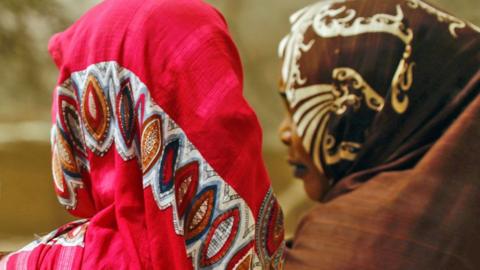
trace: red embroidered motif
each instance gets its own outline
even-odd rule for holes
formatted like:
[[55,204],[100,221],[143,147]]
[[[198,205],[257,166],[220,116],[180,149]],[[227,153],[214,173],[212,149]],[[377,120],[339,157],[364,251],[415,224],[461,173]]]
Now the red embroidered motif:
[[168,191],[173,187],[174,173],[178,154],[178,150],[180,145],[180,139],[176,139],[169,143],[165,148],[164,153],[161,160],[160,171],[160,179],[159,177],[160,185],[159,184],[161,193]]
[[284,237],[283,215],[280,207],[271,189],[267,193],[261,207],[257,222],[258,229],[256,231],[256,248],[261,262],[264,268],[280,269],[280,265],[282,261]]
[[93,136],[95,140],[101,144],[105,139],[110,123],[110,110],[105,96],[103,91],[100,86],[97,80],[94,76],[89,76],[87,86],[82,99],[82,117],[85,122],[85,126],[88,132]]
[[213,209],[215,205],[216,193],[216,187],[214,186],[212,187],[207,187],[197,198],[194,202],[190,210],[187,214],[185,225],[185,236],[187,240],[187,244],[192,242],[200,238],[205,232],[207,230],[213,215]]
[[[142,123],[144,123],[145,107],[145,94],[141,94],[136,101],[135,107],[136,117],[138,117],[138,126],[142,126]],[[141,131],[142,130],[137,129],[137,133]],[[141,134],[137,134],[140,136],[141,136]]]
[[192,162],[177,170],[175,174],[175,197],[176,199],[178,216],[182,217],[184,214],[189,202],[190,202],[195,195],[198,187],[199,175],[199,165],[197,161]]
[[56,137],[57,143],[57,152],[62,168],[67,172],[74,175],[78,175],[80,172],[75,159],[75,155],[74,155],[70,144],[65,137],[65,136],[61,130],[57,127]]
[[128,81],[123,82],[119,93],[116,99],[116,111],[118,122],[119,129],[127,147],[130,147],[132,144],[135,132],[134,133],[135,125],[135,113],[132,94],[131,85],[129,79]]
[[213,223],[211,227],[204,243],[201,250],[201,254],[200,265],[204,267],[212,265],[221,260],[229,250],[231,248],[233,240],[238,232],[239,222],[239,211],[238,207],[228,211],[217,218]]
[[283,218],[283,214],[278,203],[274,203],[271,213],[269,218],[267,234],[267,239],[266,247],[269,254],[274,254],[278,249],[283,242],[284,234]]
[[82,130],[81,125],[80,117],[78,113],[78,107],[77,103],[75,99],[64,95],[59,95],[58,98],[59,114],[61,125],[65,130],[71,141],[78,153],[85,157],[85,143]]
[[232,258],[228,264],[226,268],[228,270],[247,270],[251,269],[252,259],[252,249],[254,245],[253,241],[252,241],[235,254]]
[[70,209],[75,208],[77,203],[76,196],[76,188],[83,188],[83,184],[79,181],[76,181],[76,177],[80,176],[82,168],[77,164],[77,160],[73,154],[71,145],[67,140],[61,129],[57,126],[54,131],[54,141],[52,156],[52,165],[55,191],[61,204]]

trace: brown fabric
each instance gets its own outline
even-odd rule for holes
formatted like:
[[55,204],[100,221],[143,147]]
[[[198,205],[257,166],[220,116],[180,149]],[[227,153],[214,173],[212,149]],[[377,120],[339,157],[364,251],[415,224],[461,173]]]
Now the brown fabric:
[[337,185],[329,195],[329,199],[351,190],[381,171],[407,169],[413,167],[478,93],[478,89],[464,88],[479,69],[480,61],[480,35],[476,27],[418,0],[367,0],[347,1],[338,0],[334,1],[321,1],[299,12],[293,19],[292,31],[281,46],[284,62],[283,72],[284,92],[303,143],[316,165]]
[[[332,187],[324,201],[313,208],[302,220],[294,237],[292,248],[286,250],[286,269],[480,269],[480,168],[478,159],[480,151],[480,38],[478,28],[418,0],[382,0],[342,1],[321,1],[299,13],[293,19],[292,32],[282,44],[284,63],[283,75],[285,96],[297,127],[308,127],[299,134],[304,140],[304,145],[320,168],[332,179]],[[309,113],[315,110],[316,105],[324,109],[321,117],[309,119]],[[309,127],[315,127],[313,138],[308,138]],[[319,97],[326,97],[321,103],[312,102]],[[403,76],[396,77],[403,68]],[[378,96],[372,99],[372,92]]]
[[292,249],[287,250],[285,269],[475,269],[480,269],[480,195],[480,167],[478,163],[480,145],[477,141],[480,136],[480,96],[471,105],[414,169],[397,172],[382,173],[371,179],[360,188],[324,204],[319,204],[303,219],[295,237]]

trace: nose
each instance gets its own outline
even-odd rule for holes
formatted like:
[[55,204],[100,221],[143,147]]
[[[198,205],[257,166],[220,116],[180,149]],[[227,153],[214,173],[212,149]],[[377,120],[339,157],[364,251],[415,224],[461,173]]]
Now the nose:
[[285,118],[280,125],[278,131],[281,142],[287,146],[290,146],[292,141],[292,132],[291,121],[289,117],[285,117]]

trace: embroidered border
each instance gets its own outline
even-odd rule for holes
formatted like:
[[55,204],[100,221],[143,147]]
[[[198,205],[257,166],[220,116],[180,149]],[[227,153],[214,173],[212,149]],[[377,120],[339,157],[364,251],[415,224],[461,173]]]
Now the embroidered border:
[[[69,123],[75,127],[66,129],[64,124],[58,121],[52,132],[53,150],[65,145],[58,139],[58,130],[74,143],[67,144],[73,152],[73,159],[81,172],[73,177],[68,166],[57,166],[61,161],[54,161],[53,169],[61,203],[70,208],[76,208],[76,188],[82,188],[81,171],[88,172],[89,168],[85,145],[95,155],[102,156],[109,151],[113,142],[117,153],[125,160],[136,158],[143,173],[143,189],[151,188],[155,201],[160,210],[173,207],[173,221],[176,233],[185,236],[187,253],[191,259],[195,268],[224,269],[227,264],[235,264],[237,268],[248,264],[252,270],[262,266],[254,248],[245,249],[255,240],[255,220],[247,204],[213,169],[189,140],[181,128],[153,101],[147,88],[134,74],[113,62],[104,62],[90,66],[86,70],[74,73],[68,81],[58,88],[59,101],[65,96],[72,97],[74,106],[69,106],[69,115],[82,115]],[[59,114],[66,114],[66,107],[59,110]],[[60,194],[66,190],[69,194]],[[76,142],[83,142],[77,147]],[[71,200],[61,199],[65,196]],[[67,189],[62,186],[66,182]],[[73,134],[72,129],[78,134]]]

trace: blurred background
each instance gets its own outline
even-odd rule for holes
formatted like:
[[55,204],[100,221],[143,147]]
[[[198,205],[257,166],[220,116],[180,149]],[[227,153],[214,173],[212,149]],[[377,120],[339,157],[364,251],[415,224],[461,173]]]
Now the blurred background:
[[[50,59],[46,50],[48,39],[53,33],[61,31],[81,16],[87,9],[101,1],[93,0],[0,0],[0,226],[0,250],[14,250],[31,241],[36,234],[42,235],[73,219],[57,203],[51,180],[49,134],[50,126],[50,99],[57,77],[56,69]],[[277,56],[277,44],[289,29],[288,16],[298,9],[315,1],[307,0],[210,0],[225,16],[230,26],[230,30],[240,51],[245,71],[245,95],[257,113],[264,131],[264,144],[263,153],[275,190],[286,215],[287,235],[291,235],[299,218],[312,204],[304,197],[302,184],[291,177],[291,170],[285,162],[286,151],[279,141],[277,135],[277,128],[284,114],[281,101],[276,92],[280,76],[280,62]],[[432,3],[476,24],[480,25],[480,4],[478,0],[433,0]]]

